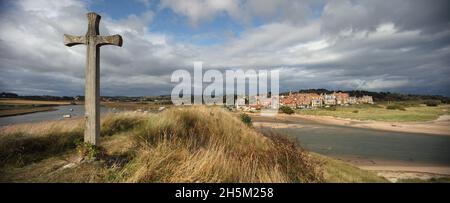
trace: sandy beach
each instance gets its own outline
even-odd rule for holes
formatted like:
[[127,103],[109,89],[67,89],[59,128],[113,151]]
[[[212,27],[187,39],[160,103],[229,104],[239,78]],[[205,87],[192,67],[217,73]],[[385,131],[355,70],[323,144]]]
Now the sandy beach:
[[428,165],[421,164],[417,164],[408,162],[396,161],[383,160],[363,159],[355,157],[342,157],[337,159],[346,162],[361,169],[366,170],[372,171],[378,175],[385,178],[391,182],[396,182],[407,179],[413,179],[428,180],[434,178],[446,178],[450,177],[450,166],[427,164]]
[[377,175],[385,178],[391,182],[397,182],[401,180],[410,179],[430,180],[431,179],[446,178],[450,177],[450,167],[430,166],[357,166],[358,168],[375,172]]

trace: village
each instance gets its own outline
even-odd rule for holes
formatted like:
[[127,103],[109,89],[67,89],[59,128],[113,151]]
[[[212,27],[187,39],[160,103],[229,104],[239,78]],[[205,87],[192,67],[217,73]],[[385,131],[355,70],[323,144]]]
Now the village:
[[374,104],[372,96],[364,95],[362,97],[350,96],[349,93],[339,92],[334,92],[330,94],[322,93],[323,94],[311,93],[295,93],[289,92],[289,95],[282,95],[278,97],[268,97],[263,95],[251,97],[249,101],[246,101],[246,97],[238,97],[235,104],[236,108],[240,110],[247,111],[265,109],[271,108],[276,109],[281,106],[287,106],[294,109],[312,109],[324,107],[327,108],[331,106],[345,106],[359,104]]
[[[450,1],[437,0],[430,4],[417,1],[399,0],[384,4],[358,0],[330,1],[264,1],[248,0],[228,1],[206,0],[142,0],[136,1],[34,0],[0,1],[0,48],[2,52],[0,58],[0,183],[165,183],[120,197],[127,202],[141,193],[149,200],[161,198],[171,200],[249,200],[306,199],[304,192],[319,200],[331,187],[317,193],[291,183],[450,183],[450,86],[448,80],[450,63],[446,56],[450,43],[448,9]],[[41,188],[8,186],[0,190],[9,195],[8,188],[16,188],[22,195],[10,197],[54,197],[55,193],[84,201],[90,199],[86,194],[118,199],[114,193],[92,193],[92,188],[77,193],[72,186]],[[386,199],[385,195],[400,193],[390,187],[383,190],[355,191],[371,199]],[[415,185],[415,191],[403,189],[399,197],[414,196],[428,190],[435,193],[423,197],[428,199],[442,193]],[[344,190],[337,189],[338,196],[349,199]],[[203,187],[200,183],[229,184]],[[244,187],[229,185],[245,183]]]

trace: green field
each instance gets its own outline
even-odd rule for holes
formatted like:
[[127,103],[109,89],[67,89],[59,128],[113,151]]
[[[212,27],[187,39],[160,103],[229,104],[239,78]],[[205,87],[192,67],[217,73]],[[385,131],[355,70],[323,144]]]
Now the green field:
[[26,114],[39,112],[57,110],[53,107],[60,105],[69,105],[71,101],[41,101],[35,100],[15,99],[0,99],[0,117],[13,116]]
[[171,101],[163,101],[159,102],[102,102],[101,105],[110,108],[114,108],[122,110],[131,111],[137,110],[139,109],[145,111],[157,110],[161,107],[167,107],[172,106],[170,102]]
[[316,159],[321,161],[323,165],[322,166],[324,178],[326,182],[333,183],[381,183],[390,182],[385,179],[381,177],[376,175],[374,172],[363,170],[339,160],[328,157],[314,153],[310,153]]
[[450,109],[450,105],[440,105],[436,107],[432,107],[424,105],[415,105],[395,104],[400,106],[404,108],[404,110],[395,110],[387,109],[387,106],[394,104],[380,104],[371,105],[366,105],[340,106],[326,108],[314,109],[296,110],[296,113],[302,115],[307,115],[330,116],[343,118],[347,118],[359,120],[387,121],[392,122],[402,122],[425,121],[431,121],[436,119],[442,115],[449,114]]
[[9,109],[0,109],[0,117],[14,116],[32,113],[48,111],[56,110],[55,108],[51,107],[40,107],[27,106],[23,107],[17,107]]

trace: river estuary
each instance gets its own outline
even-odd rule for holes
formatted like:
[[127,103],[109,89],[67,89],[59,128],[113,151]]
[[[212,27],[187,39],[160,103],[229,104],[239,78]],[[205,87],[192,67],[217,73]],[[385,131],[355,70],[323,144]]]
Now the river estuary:
[[[294,121],[282,121],[272,118],[259,117],[254,120],[257,124],[258,122],[271,123],[285,123],[295,124],[297,127],[275,128],[271,129],[291,137],[294,137],[303,148],[317,153],[352,162],[366,163],[401,163],[405,165],[425,165],[450,167],[450,136],[443,136],[424,134],[396,132],[385,131],[324,124],[304,119],[297,119]],[[0,126],[22,123],[35,122],[51,120],[62,120],[64,115],[70,114],[72,118],[80,118],[84,113],[83,105],[70,105],[66,106],[58,106],[56,111],[41,112],[23,115],[0,118]],[[117,110],[101,107],[101,113],[113,112]]]
[[[269,125],[260,128],[267,130],[269,129],[297,140],[299,145],[305,149],[321,154],[351,162],[353,162],[358,165],[384,165],[425,166],[433,166],[450,167],[450,136],[385,131],[379,130],[324,124],[301,118],[289,121],[276,119],[268,117],[259,117],[254,119],[256,123],[261,122]],[[281,126],[282,127],[273,127],[270,123]]]

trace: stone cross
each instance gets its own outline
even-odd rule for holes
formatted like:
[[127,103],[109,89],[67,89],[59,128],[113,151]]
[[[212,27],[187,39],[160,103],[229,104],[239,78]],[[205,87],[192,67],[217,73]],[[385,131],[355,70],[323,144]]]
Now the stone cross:
[[85,82],[85,124],[84,141],[97,146],[100,130],[100,110],[99,106],[100,88],[100,47],[104,45],[111,45],[122,46],[122,38],[120,35],[106,36],[99,36],[99,24],[101,16],[93,12],[87,14],[88,22],[88,30],[85,36],[80,36],[64,35],[64,44],[69,47],[81,44],[87,45],[87,56],[85,74],[86,79]]

